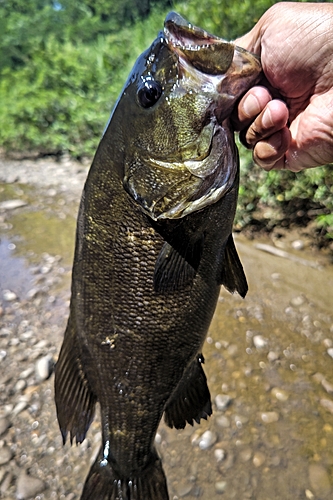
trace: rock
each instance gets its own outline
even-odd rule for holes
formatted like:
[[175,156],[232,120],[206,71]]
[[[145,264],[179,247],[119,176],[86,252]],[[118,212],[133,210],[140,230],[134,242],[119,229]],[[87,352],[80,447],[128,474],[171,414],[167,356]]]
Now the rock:
[[324,378],[321,381],[321,383],[323,387],[329,394],[333,394],[333,385]]
[[267,356],[268,361],[273,362],[279,359],[279,355],[273,351],[270,351]]
[[53,356],[47,355],[38,360],[35,365],[35,371],[37,380],[41,382],[48,379],[51,375],[53,371],[54,365],[54,361],[52,357]]
[[216,406],[219,411],[225,411],[226,409],[230,404],[232,400],[232,398],[228,395],[222,394],[218,394],[215,398],[215,402]]
[[176,488],[177,496],[180,498],[182,498],[188,495],[192,490],[194,485],[187,480],[182,480],[178,482]]
[[214,455],[217,461],[217,462],[221,462],[226,458],[226,454],[224,450],[219,448],[218,448],[214,450]]
[[239,455],[242,462],[247,462],[251,459],[252,453],[252,449],[249,447],[248,447],[241,450]]
[[259,451],[255,453],[253,457],[253,465],[256,467],[260,467],[264,463],[266,458],[265,455],[261,452]]
[[45,483],[41,480],[32,476],[28,475],[25,471],[22,471],[19,476],[17,481],[17,485],[16,496],[18,500],[23,500],[31,498],[29,497],[34,497],[38,494],[43,492],[46,488]]
[[323,398],[320,400],[320,404],[331,413],[333,414],[333,401]]
[[217,416],[216,419],[216,424],[221,427],[226,428],[230,427],[230,422],[229,418],[223,415],[221,416]]
[[8,302],[15,301],[17,299],[17,295],[13,292],[9,290],[4,290],[3,293],[3,299]]
[[309,479],[311,487],[315,494],[321,497],[325,497],[331,492],[331,488],[330,479],[328,474],[326,470],[322,465],[318,464],[310,464],[309,469]]
[[6,445],[4,445],[4,446],[0,448],[0,466],[5,464],[9,462],[12,458],[13,457],[13,453],[10,448]]
[[27,202],[18,199],[14,199],[12,200],[8,200],[1,202],[0,203],[0,211],[11,210],[27,205]]
[[21,379],[19,379],[15,385],[14,388],[14,392],[18,393],[19,392],[23,392],[24,390],[27,386],[27,382],[25,380]]
[[282,402],[284,402],[288,400],[289,396],[289,394],[285,391],[284,390],[277,387],[276,387],[271,390],[272,395],[278,400]]
[[327,348],[327,354],[328,352],[329,356],[333,358],[333,348],[329,348],[328,350]]
[[268,343],[266,339],[261,335],[255,335],[253,338],[253,342],[254,346],[258,349],[262,349],[266,347]]
[[8,419],[4,417],[3,417],[1,418],[0,419],[0,436],[6,432],[11,425]]
[[270,423],[277,422],[279,418],[279,416],[277,412],[273,411],[269,412],[262,412],[261,414],[261,418],[264,423]]
[[291,244],[292,248],[296,250],[300,250],[304,249],[304,242],[301,240],[294,240]]
[[217,494],[223,494],[225,492],[227,485],[226,481],[219,481],[215,483],[215,490]]
[[217,440],[217,435],[211,431],[209,430],[208,430],[204,432],[199,440],[199,442],[198,444],[200,449],[203,450],[209,449],[210,447],[214,445]]

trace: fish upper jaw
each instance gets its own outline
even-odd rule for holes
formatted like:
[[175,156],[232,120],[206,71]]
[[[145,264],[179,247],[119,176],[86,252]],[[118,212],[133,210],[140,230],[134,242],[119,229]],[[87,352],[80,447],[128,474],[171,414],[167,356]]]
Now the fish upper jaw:
[[242,48],[209,33],[204,30],[189,23],[174,11],[167,15],[164,25],[164,36],[167,44],[178,58],[178,65],[179,77],[182,86],[187,87],[187,82],[191,82],[189,86],[196,87],[198,92],[208,92],[218,94],[218,105],[219,111],[217,115],[220,123],[229,116],[237,99],[259,80],[261,73],[261,63],[258,57]]

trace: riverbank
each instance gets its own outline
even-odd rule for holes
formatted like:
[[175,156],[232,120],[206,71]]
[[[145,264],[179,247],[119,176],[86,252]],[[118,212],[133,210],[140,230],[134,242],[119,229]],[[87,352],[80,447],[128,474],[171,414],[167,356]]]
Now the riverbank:
[[[161,424],[156,441],[167,477],[172,500],[185,498],[207,500],[212,498],[269,500],[329,500],[333,491],[333,313],[333,269],[328,255],[318,251],[302,231],[287,230],[282,236],[269,238],[263,233],[251,233],[252,240],[236,234],[236,244],[249,281],[249,293],[245,300],[222,291],[204,350],[206,372],[212,397],[214,414],[208,421],[181,431],[170,430]],[[37,500],[78,500],[88,469],[101,444],[100,424],[98,417],[93,423],[86,439],[80,446],[63,446],[55,415],[52,369],[57,359],[67,319],[70,294],[70,279],[77,208],[88,166],[68,160],[58,163],[48,157],[40,160],[0,161],[0,496],[6,500],[33,498]],[[278,250],[285,252],[281,258]]]

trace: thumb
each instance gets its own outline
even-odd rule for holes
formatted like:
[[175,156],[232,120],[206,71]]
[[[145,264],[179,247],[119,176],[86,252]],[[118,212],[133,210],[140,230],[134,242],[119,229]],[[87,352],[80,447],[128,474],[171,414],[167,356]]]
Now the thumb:
[[237,45],[255,54],[260,57],[261,55],[261,39],[260,20],[253,28],[251,31],[241,37],[240,37],[233,41]]

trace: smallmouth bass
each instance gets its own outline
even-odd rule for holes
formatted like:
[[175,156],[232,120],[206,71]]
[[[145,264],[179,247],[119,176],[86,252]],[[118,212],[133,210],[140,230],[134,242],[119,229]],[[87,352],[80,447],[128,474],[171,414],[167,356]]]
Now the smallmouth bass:
[[239,176],[238,155],[229,118],[237,99],[258,79],[261,69],[259,60],[247,52],[188,23],[176,13],[170,13],[165,20],[164,30],[136,62],[115,107],[97,151],[84,188],[78,215],[70,313],[63,343],[55,371],[55,397],[58,419],[64,443],[69,432],[70,441],[82,442],[93,419],[96,401],[100,402],[102,427],[102,447],[83,487],[82,500],[168,500],[168,490],[161,462],[154,447],[155,433],[164,412],[167,425],[180,429],[212,414],[210,395],[202,365],[201,349],[216,305],[221,284],[244,297],[247,291],[246,279],[232,239],[232,226],[236,208]]

